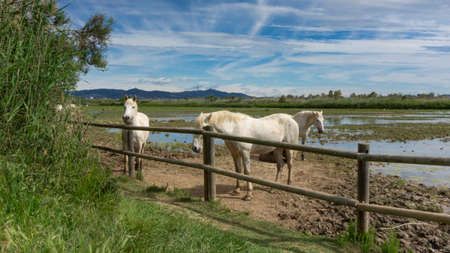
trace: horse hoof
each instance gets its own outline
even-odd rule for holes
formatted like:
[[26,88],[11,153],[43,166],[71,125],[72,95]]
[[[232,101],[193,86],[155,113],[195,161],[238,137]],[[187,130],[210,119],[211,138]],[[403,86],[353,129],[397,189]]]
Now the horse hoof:
[[236,195],[240,195],[240,192],[236,190],[233,190],[231,193],[231,195],[236,196]]
[[252,197],[248,195],[246,195],[246,196],[242,198],[242,200],[247,201],[251,201],[252,199]]

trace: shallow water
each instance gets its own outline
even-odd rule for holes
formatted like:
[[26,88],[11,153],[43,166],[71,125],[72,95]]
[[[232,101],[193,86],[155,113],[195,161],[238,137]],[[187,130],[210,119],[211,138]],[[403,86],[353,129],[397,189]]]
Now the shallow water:
[[[442,185],[450,187],[450,167],[442,166],[420,165],[411,164],[389,163],[372,162],[370,167],[374,173],[382,172],[382,174],[397,175],[403,178],[414,180],[427,185]],[[432,140],[428,140],[401,142],[371,141],[364,142],[370,144],[370,153],[378,154],[401,155],[431,156],[446,157],[450,154],[450,142],[443,142],[439,139],[434,139]],[[311,145],[329,148],[352,151],[357,152],[357,142],[339,141],[341,142],[329,142],[323,145],[318,142],[311,143]]]
[[408,123],[450,123],[450,114],[430,114],[426,115],[420,114],[393,115],[380,115],[330,115],[326,116],[325,126],[350,125],[380,124]]
[[[332,115],[326,116],[325,125],[325,129],[329,126],[349,124],[380,124],[403,123],[450,123],[450,112],[446,111],[444,112],[426,112],[423,114],[410,114],[394,115],[379,113],[375,115]],[[442,185],[450,187],[450,167],[440,166],[382,163],[371,163],[371,169],[377,173],[398,175],[403,178],[417,181],[427,185]],[[365,142],[370,144],[370,152],[375,154],[408,155],[433,156],[448,157],[450,153],[450,142],[444,142],[439,139],[412,141],[403,142],[369,141]],[[149,135],[148,141],[154,143],[159,143],[176,142],[188,144],[192,143],[193,136],[191,134],[169,133],[164,133],[154,132]],[[357,151],[357,142],[353,141],[335,141],[324,138],[313,138],[308,140],[308,145],[352,151]],[[191,121],[195,119],[196,115],[192,114],[187,114],[178,116],[150,118],[153,120],[166,122],[172,120],[180,120]],[[120,129],[108,129],[107,132],[120,132]],[[216,139],[215,144],[224,144],[223,140]],[[417,119],[401,119],[406,118],[421,118]]]

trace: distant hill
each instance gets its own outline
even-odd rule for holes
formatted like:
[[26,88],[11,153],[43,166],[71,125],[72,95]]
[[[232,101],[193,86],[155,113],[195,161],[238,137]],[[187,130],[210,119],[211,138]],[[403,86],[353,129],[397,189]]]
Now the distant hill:
[[126,95],[131,96],[135,95],[139,99],[171,99],[194,98],[204,98],[210,96],[214,96],[218,98],[235,97],[247,98],[252,97],[242,93],[230,93],[217,90],[213,89],[189,91],[178,92],[156,91],[158,90],[151,91],[147,91],[139,89],[134,88],[129,90],[111,89],[98,89],[84,90],[72,91],[70,95],[81,97],[88,99],[118,99],[123,97]]

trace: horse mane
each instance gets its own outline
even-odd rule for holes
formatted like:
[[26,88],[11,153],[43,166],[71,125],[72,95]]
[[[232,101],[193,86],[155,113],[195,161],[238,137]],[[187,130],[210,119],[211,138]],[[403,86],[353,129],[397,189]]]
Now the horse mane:
[[225,122],[231,122],[236,123],[244,119],[251,117],[247,115],[242,113],[226,111],[225,110],[223,111],[219,111],[210,113],[209,123],[216,124],[222,124]]
[[[316,111],[301,111],[293,115],[293,118],[296,119],[296,120],[300,127],[305,127],[306,123],[310,121],[310,119],[315,117],[315,115]],[[302,123],[302,125],[300,126],[300,123]]]

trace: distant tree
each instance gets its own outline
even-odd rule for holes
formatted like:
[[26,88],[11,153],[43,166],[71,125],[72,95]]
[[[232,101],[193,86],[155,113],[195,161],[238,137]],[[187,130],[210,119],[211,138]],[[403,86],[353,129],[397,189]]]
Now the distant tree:
[[356,93],[351,93],[350,98],[354,98],[357,97]]
[[283,94],[284,95],[280,96],[279,101],[279,103],[286,103],[287,100],[285,95]]
[[205,98],[211,102],[213,102],[217,100],[218,98],[217,97],[213,95],[210,95]]
[[333,95],[335,99],[336,98],[343,98],[342,91],[340,90],[336,90]]
[[332,98],[333,96],[334,98],[334,94],[332,90],[331,89],[328,93],[328,97]]
[[295,97],[291,94],[288,94],[287,97],[287,99],[292,99]]

